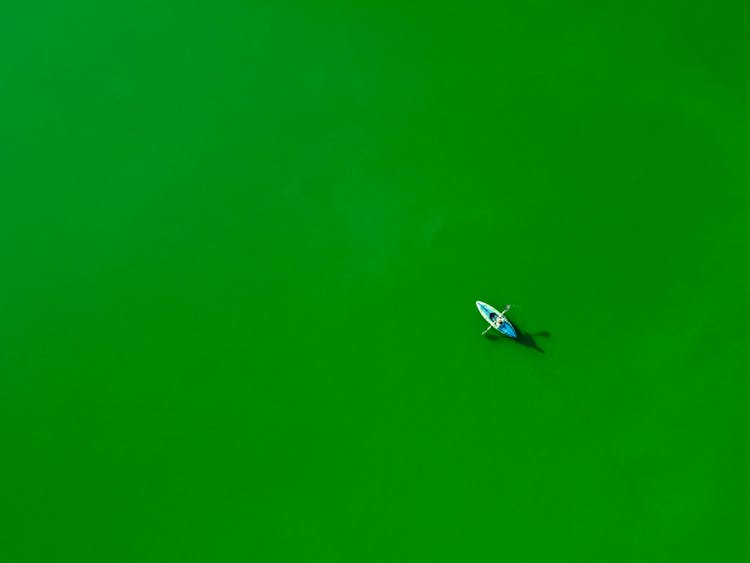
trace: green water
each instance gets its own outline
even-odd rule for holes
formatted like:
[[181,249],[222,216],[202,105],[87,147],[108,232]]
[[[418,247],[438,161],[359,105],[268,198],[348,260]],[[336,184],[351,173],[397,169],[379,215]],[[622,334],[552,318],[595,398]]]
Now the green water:
[[[748,558],[748,313],[747,223],[750,137],[747,8],[727,3],[631,3],[610,7],[580,3],[475,3],[219,2],[6,2],[0,10],[0,260],[0,446],[0,560],[7,562],[490,562],[735,562]],[[525,335],[522,343],[480,336],[485,326],[473,303],[478,299],[503,307]]]

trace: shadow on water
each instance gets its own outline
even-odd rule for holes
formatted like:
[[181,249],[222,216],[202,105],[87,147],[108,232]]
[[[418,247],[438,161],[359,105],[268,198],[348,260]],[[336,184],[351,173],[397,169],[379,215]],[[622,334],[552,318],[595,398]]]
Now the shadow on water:
[[[545,352],[538,344],[535,337],[551,338],[551,334],[547,331],[540,331],[532,333],[526,331],[515,321],[511,321],[517,333],[517,339],[508,339],[527,347],[536,350],[541,353]],[[487,334],[487,337],[493,340],[504,338],[507,338],[494,331]]]
[[[579,424],[586,429],[588,438],[601,456],[602,463],[611,468],[627,493],[622,502],[632,510],[632,518],[636,521],[643,521],[647,514],[642,493],[637,481],[633,476],[617,451],[613,450],[609,436],[602,432],[602,424],[589,409],[581,403],[574,389],[567,385],[564,378],[552,378],[545,381],[557,390],[561,401],[570,411]],[[517,339],[510,339],[494,331],[485,335],[492,340],[510,340],[544,354],[544,350],[537,344],[536,337],[550,338],[551,334],[547,331],[527,332],[514,319],[512,323],[517,333]]]

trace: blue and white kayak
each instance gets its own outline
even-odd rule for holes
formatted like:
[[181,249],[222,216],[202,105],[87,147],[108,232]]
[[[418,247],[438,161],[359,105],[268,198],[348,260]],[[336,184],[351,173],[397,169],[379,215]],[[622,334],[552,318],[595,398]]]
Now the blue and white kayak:
[[489,328],[494,328],[506,336],[513,338],[517,338],[517,334],[515,329],[508,319],[504,315],[510,307],[508,304],[502,312],[483,302],[477,300],[476,304],[479,311],[482,316],[491,326],[484,332],[486,333]]

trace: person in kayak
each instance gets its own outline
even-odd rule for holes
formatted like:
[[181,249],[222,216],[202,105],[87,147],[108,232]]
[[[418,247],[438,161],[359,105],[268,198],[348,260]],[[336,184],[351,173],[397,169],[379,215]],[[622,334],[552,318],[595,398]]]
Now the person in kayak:
[[492,323],[496,328],[499,328],[505,320],[504,317],[501,316],[496,313],[492,312],[489,316]]

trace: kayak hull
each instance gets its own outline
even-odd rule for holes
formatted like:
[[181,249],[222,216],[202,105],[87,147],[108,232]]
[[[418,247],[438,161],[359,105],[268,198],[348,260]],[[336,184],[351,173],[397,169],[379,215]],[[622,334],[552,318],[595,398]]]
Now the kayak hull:
[[495,319],[500,316],[500,311],[489,305],[481,301],[477,301],[476,304],[479,311],[483,318],[497,330],[497,331],[510,338],[517,338],[517,332],[511,323],[505,317],[503,322],[499,326],[495,326]]

